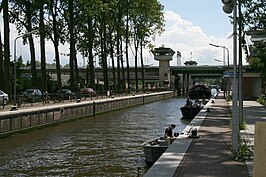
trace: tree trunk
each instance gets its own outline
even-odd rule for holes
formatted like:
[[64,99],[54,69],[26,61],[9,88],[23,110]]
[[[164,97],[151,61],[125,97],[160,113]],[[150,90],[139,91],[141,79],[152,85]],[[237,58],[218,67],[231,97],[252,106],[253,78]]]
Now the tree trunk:
[[110,54],[112,65],[112,72],[113,86],[114,88],[112,89],[115,89],[116,83],[115,67],[114,56],[114,51],[113,46],[114,48],[112,41],[113,37],[112,39],[112,32],[109,33],[110,39],[109,38],[110,42]]
[[117,52],[116,50],[117,62],[117,90],[120,90],[121,88],[121,82],[120,67],[120,29],[118,24],[117,26],[117,34],[116,38],[117,36],[116,42],[116,46]]
[[125,90],[125,73],[124,69],[123,54],[123,47],[122,42],[122,38],[121,36],[120,49],[121,53],[119,54],[121,54],[121,58],[119,59],[121,59],[121,63],[122,77],[122,84],[121,82],[123,91]]
[[104,20],[103,29],[103,56],[102,60],[103,64],[103,71],[104,81],[105,85],[104,83],[104,88],[105,90],[109,90],[109,81],[107,67],[107,44],[106,40],[107,38],[106,27],[105,22]]
[[69,0],[68,2],[69,6],[69,15],[70,13],[69,26],[70,42],[70,56],[69,60],[70,70],[70,87],[73,89],[77,89],[77,84],[76,84],[74,68],[75,58],[75,49],[74,32],[74,19],[73,4],[73,0]]
[[137,28],[135,28],[134,31],[134,40],[135,54],[135,76],[136,88],[136,92],[138,92],[138,65],[137,67],[138,63],[137,61],[138,59],[138,52],[139,40],[137,36]]
[[[3,54],[4,53],[0,52],[0,53],[0,80],[4,81],[4,71],[3,73],[4,69]],[[3,50],[2,40],[1,33],[1,29],[0,32],[0,51],[4,51]],[[4,82],[0,82],[0,89],[3,90],[4,90]]]
[[[32,82],[32,86],[34,87],[38,87],[38,80],[37,76],[36,65],[35,50],[33,38],[31,33],[28,37],[29,44],[30,50],[31,62],[31,66]],[[26,8],[27,27],[26,28],[28,32],[32,31],[32,21],[31,10],[30,5],[31,5],[29,1],[27,1],[25,6]]]
[[11,95],[12,91],[11,81],[10,72],[10,38],[9,40],[10,35],[9,22],[8,5],[8,0],[3,0],[2,3],[3,10],[4,28],[4,68],[3,72],[5,73],[4,76],[4,80],[2,81],[4,84],[4,91]]
[[44,17],[43,4],[43,0],[41,0],[40,7],[40,41],[41,57],[41,67],[42,83],[42,90],[43,92],[47,91],[47,81],[46,70],[46,66],[45,49],[45,42],[44,25]]
[[[34,87],[38,87],[38,81],[37,77],[36,64],[35,53],[35,49],[32,35],[31,34],[28,38],[30,50],[31,60],[31,65],[32,81],[32,86]],[[31,31],[30,29],[29,31]]]
[[56,64],[57,80],[57,89],[60,89],[58,90],[62,89],[62,84],[61,75],[60,62],[59,51],[58,47],[59,45],[58,38],[58,34],[55,34],[58,32],[55,32],[54,35],[54,41],[55,39],[54,43],[55,55]]
[[90,78],[89,83],[92,88],[96,89],[95,85],[95,81],[94,66],[94,62],[93,49],[94,33],[93,28],[92,19],[89,19],[88,24],[87,22],[89,31],[88,42],[89,58],[89,70],[90,74],[89,72]]
[[89,65],[90,79],[89,84],[90,82],[90,87],[94,88],[95,89],[96,89],[95,84],[95,78],[94,67],[94,63],[93,59],[94,61],[93,52],[92,42],[89,42]]
[[[74,54],[75,68],[75,72],[76,84],[79,84],[79,75],[78,70],[79,72],[78,67],[78,65],[76,53],[76,49],[74,45],[74,50],[75,56]],[[75,42],[75,39],[74,40]]]
[[128,11],[129,7],[129,3],[128,0],[127,1],[127,8],[126,23],[126,43],[125,41],[126,45],[126,57],[127,73],[127,80],[128,94],[130,91],[130,78],[129,63],[129,57],[128,53],[129,37],[129,9]]
[[138,60],[137,54],[138,48],[136,44],[135,47],[135,78],[136,88],[136,92],[138,92],[138,70],[137,63],[138,65],[137,58]]
[[56,70],[57,78],[57,89],[62,89],[62,85],[61,74],[60,64],[59,49],[58,50],[59,44],[59,37],[57,29],[57,19],[56,21],[57,15],[57,5],[58,1],[56,0],[53,8],[53,4],[51,0],[51,3],[50,8],[52,14],[53,22],[53,33],[54,35],[53,42],[55,53]]
[[141,66],[142,80],[142,87],[143,85],[142,90],[144,93],[145,89],[145,82],[144,73],[144,69],[143,54],[143,39],[141,39],[140,48],[140,52]]

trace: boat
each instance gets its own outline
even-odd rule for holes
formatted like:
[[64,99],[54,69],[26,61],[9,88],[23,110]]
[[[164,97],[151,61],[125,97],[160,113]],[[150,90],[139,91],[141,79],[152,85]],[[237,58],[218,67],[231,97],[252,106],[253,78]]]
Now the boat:
[[184,106],[180,108],[181,112],[183,116],[183,118],[188,119],[192,119],[200,112],[203,107],[200,105],[196,105],[194,106]]
[[203,100],[201,101],[197,99],[195,100],[194,105],[190,99],[189,97],[186,101],[186,104],[182,107],[180,109],[183,116],[183,118],[189,119],[193,119],[200,111],[203,107],[202,105],[206,104],[205,101],[205,99],[201,99]]
[[145,161],[148,163],[152,164],[157,161],[162,154],[166,151],[169,146],[170,142],[169,145],[167,141],[164,137],[156,137],[158,138],[154,138],[147,141],[142,144],[144,151]]
[[207,87],[204,85],[196,84],[198,85],[195,85],[191,88],[189,90],[189,98],[192,99],[210,99],[211,95],[211,89]]

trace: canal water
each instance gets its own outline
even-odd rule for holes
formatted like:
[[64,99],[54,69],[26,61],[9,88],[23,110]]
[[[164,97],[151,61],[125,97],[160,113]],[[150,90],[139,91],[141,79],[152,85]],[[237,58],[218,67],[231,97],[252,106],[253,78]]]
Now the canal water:
[[173,132],[179,132],[183,130],[188,123],[182,119],[180,108],[185,102],[185,98],[173,98],[130,108],[90,117],[59,125],[21,134],[19,134],[6,138],[0,140],[0,176],[17,176],[21,177],[26,176],[71,176],[79,177],[84,176],[103,177],[107,176],[114,177],[136,177],[138,173],[142,176],[150,167],[145,162],[143,152],[141,145],[146,140],[159,136],[164,136],[164,131],[169,125],[173,123],[177,125]]

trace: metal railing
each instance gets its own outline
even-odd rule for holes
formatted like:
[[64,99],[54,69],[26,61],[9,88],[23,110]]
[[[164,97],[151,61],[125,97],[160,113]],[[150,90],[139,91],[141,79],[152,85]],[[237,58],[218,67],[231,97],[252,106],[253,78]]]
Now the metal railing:
[[[62,93],[44,93],[42,97],[37,99],[33,96],[26,96],[22,94],[16,95],[16,107],[19,108],[25,108],[33,106],[37,106],[48,105],[72,102],[80,102],[88,100],[93,100],[106,98],[110,97],[111,98],[124,96],[133,95],[137,95],[145,93],[149,93],[165,91],[170,90],[166,88],[157,88],[155,89],[147,89],[143,91],[142,89],[136,90],[137,89],[132,89],[128,91],[122,90],[111,90],[108,96],[107,91],[99,91],[94,95],[93,95],[89,93],[73,92],[73,95],[67,96]],[[6,104],[1,99],[0,104],[0,111],[3,110],[12,110],[13,102],[12,97],[13,99],[14,95],[10,95],[9,98],[10,98],[8,103]]]

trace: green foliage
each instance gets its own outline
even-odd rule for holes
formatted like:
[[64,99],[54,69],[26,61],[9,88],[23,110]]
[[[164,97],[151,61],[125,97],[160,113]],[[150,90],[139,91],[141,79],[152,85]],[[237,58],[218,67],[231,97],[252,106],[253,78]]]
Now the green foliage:
[[230,94],[229,96],[225,96],[227,97],[225,98],[227,102],[231,101],[232,100],[232,96]]
[[[238,131],[238,152],[234,152],[232,148],[231,150],[232,152],[231,154],[232,158],[237,161],[241,161],[241,162],[246,160],[250,160],[250,159],[253,154],[251,150],[251,149],[246,141],[247,140],[241,139],[240,134],[240,130],[242,130],[246,129],[246,123],[244,122],[243,124],[239,124],[238,129],[239,133]],[[232,129],[232,112],[230,112],[231,116],[230,117],[230,126]]]
[[139,39],[144,39],[148,40],[148,39],[156,34],[161,34],[164,30],[164,22],[165,22],[163,14],[163,7],[160,3],[155,0],[148,1],[144,0],[134,0],[132,4],[133,9],[131,12],[131,18],[133,23],[133,27],[138,29],[134,31],[136,36],[137,35]]
[[[242,5],[242,27],[245,31],[256,30],[265,30],[266,28],[266,12],[265,14],[266,8],[266,1],[262,0],[241,0],[240,2]],[[253,68],[259,72],[261,72],[263,77],[266,77],[266,43],[264,42],[255,42],[253,46],[253,48],[258,55],[256,57],[252,57],[248,58],[248,62],[251,66]]]
[[234,160],[242,162],[248,160],[250,160],[252,155],[253,155],[253,154],[250,148],[246,142],[245,140],[241,140],[240,138],[238,146],[238,151],[237,153],[233,152],[233,156]]
[[[60,71],[60,61],[58,48],[60,44],[69,43],[71,51],[67,52],[69,57],[69,65],[71,72],[71,83],[75,84],[79,81],[78,72],[74,67],[76,50],[83,54],[83,56],[89,58],[89,65],[90,79],[94,82],[94,78],[93,71],[95,56],[98,55],[101,61],[103,67],[106,67],[106,60],[111,54],[123,52],[122,42],[127,41],[128,46],[136,39],[139,43],[139,48],[147,46],[156,34],[160,34],[163,30],[164,25],[163,6],[156,0],[151,0],[147,1],[143,0],[35,0],[31,1],[19,0],[9,0],[8,4],[10,16],[10,22],[16,26],[19,34],[23,34],[34,29],[40,29],[40,20],[44,22],[44,35],[47,40],[51,40],[54,44],[56,68]],[[36,68],[41,64],[36,61],[33,48],[32,47],[30,62],[27,63],[27,66],[31,67],[32,77],[37,77]],[[23,43],[30,41],[25,36]],[[60,77],[60,72],[57,72],[57,77]],[[31,46],[33,46],[33,41],[30,40]],[[37,80],[30,84],[39,82]],[[46,65],[47,69],[50,66]],[[103,71],[107,70],[103,68]]]
[[243,124],[239,124],[239,130],[245,130],[246,128],[246,126],[245,121]]
[[243,7],[242,8],[243,20],[244,18],[243,23],[249,31],[251,28],[252,30],[265,29],[266,29],[266,12],[265,14],[266,8],[266,1],[262,0],[242,0],[240,1]]
[[265,95],[263,95],[259,97],[256,101],[261,104],[264,105],[265,103]]
[[[239,137],[238,135],[238,152],[235,152],[231,149],[232,152],[231,155],[234,160],[242,162],[248,160],[250,160],[253,155],[253,153],[250,146],[249,145],[246,141],[245,139],[241,139],[240,134],[241,133],[238,133]],[[245,125],[244,123],[243,125],[239,125],[239,130],[244,130],[246,126]]]
[[260,71],[262,75],[265,79],[266,75],[266,42],[258,42],[260,43],[256,43],[254,47],[255,47],[258,52],[258,56],[254,57],[253,57],[248,60],[251,66],[252,67],[259,71],[259,73]]

